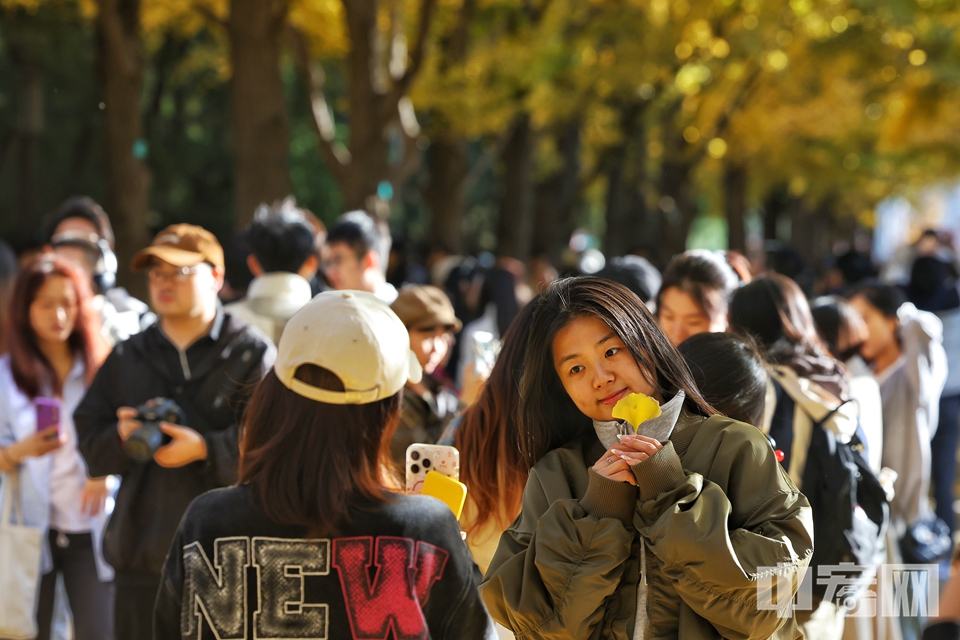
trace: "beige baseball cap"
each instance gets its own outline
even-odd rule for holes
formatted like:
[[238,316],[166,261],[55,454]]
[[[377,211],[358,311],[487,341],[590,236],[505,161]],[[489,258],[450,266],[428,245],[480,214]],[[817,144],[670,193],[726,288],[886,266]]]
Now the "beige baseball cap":
[[[356,291],[328,291],[317,295],[288,320],[280,339],[274,369],[276,375],[285,386],[301,396],[329,404],[367,404],[387,398],[399,392],[407,382],[419,382],[422,377],[422,369],[414,353],[410,350],[408,331],[394,312],[371,293]],[[307,363],[327,369],[339,377],[345,388],[342,392],[318,388],[296,378],[296,370]]]
[[131,261],[131,269],[136,272],[146,267],[152,258],[157,258],[178,267],[191,267],[202,262],[207,262],[217,267],[224,268],[224,258],[223,249],[213,234],[199,226],[187,224],[175,224],[166,228],[155,237],[150,246],[137,253]]

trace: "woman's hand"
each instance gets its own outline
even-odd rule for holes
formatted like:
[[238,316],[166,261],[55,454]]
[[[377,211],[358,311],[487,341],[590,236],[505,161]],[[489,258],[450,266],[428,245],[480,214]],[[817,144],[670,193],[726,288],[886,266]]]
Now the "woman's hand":
[[655,439],[640,435],[623,435],[619,445],[608,450],[594,466],[593,470],[600,475],[611,479],[636,485],[636,479],[630,467],[645,461],[661,449],[663,445]]
[[52,425],[34,433],[23,440],[15,442],[6,448],[0,448],[0,471],[14,471],[26,457],[39,457],[59,448],[63,444],[59,436],[59,425]]
[[87,480],[81,492],[81,511],[84,515],[93,516],[97,515],[103,510],[106,499],[109,493],[107,485],[107,477],[101,478],[92,478]]
[[61,447],[63,444],[59,436],[59,425],[52,425],[34,433],[27,438],[13,446],[9,449],[18,448],[17,456],[21,460],[25,457],[39,457],[44,455]]
[[629,464],[623,456],[623,452],[616,448],[611,448],[602,456],[592,468],[595,473],[609,479],[621,482],[625,482],[633,485],[637,484],[636,479],[630,468]]
[[635,435],[627,435],[621,436],[621,448],[614,448],[610,450],[617,454],[630,466],[638,464],[650,458],[664,446],[656,439],[637,434]]

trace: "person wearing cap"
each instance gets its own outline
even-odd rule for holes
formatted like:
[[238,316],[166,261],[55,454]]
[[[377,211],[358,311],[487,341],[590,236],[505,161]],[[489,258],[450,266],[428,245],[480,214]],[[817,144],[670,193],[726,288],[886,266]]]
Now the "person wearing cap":
[[480,575],[462,539],[456,518],[445,504],[426,496],[400,494],[386,448],[398,421],[404,385],[421,379],[421,365],[411,349],[407,330],[390,308],[366,291],[321,292],[290,319],[280,340],[276,363],[254,392],[244,424],[238,485],[199,496],[185,513],[165,563],[154,616],[155,640],[208,637],[233,638],[431,638],[435,640],[494,640],[495,631],[477,590]]
[[[223,280],[223,250],[212,234],[196,225],[178,224],[161,231],[151,245],[134,256],[131,268],[147,271],[151,303],[159,319],[154,325],[116,346],[99,371],[74,414],[80,449],[92,476],[118,475],[122,479],[105,538],[104,555],[116,571],[115,630],[117,640],[151,637],[151,614],[165,556],[179,521],[190,502],[204,491],[233,484],[237,479],[238,423],[254,383],[258,382],[275,359],[275,349],[262,333],[224,312],[216,297]],[[142,426],[136,408],[155,398],[171,398],[183,413],[182,424],[159,423],[165,440],[148,462],[138,462],[127,454],[123,443]]]
[[111,346],[141,331],[155,322],[156,318],[147,305],[116,284],[118,265],[114,250],[114,234],[108,217],[100,205],[90,198],[85,196],[68,198],[58,209],[45,219],[45,236],[46,250],[54,252],[72,261],[80,267],[89,278],[94,295],[92,303],[101,316],[103,336]]
[[462,406],[451,384],[437,375],[441,366],[447,358],[454,340],[454,335],[463,326],[455,314],[450,300],[442,290],[430,285],[409,285],[402,287],[391,307],[408,330],[411,348],[424,371],[423,380],[416,382],[408,382],[404,389],[404,399],[400,422],[391,443],[391,454],[398,468],[404,468],[406,447],[414,443],[436,443],[445,428],[461,410]]

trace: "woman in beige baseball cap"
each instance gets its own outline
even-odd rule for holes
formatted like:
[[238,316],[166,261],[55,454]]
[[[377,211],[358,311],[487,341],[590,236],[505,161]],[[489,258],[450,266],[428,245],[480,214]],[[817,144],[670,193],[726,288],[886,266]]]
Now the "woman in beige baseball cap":
[[[203,494],[187,510],[167,560],[155,615],[155,639],[198,636],[204,625],[222,637],[253,624],[261,637],[384,637],[392,626],[397,637],[464,638],[495,638],[495,631],[477,590],[480,576],[463,541],[455,517],[446,505],[430,497],[402,495],[390,461],[389,443],[398,422],[404,384],[419,380],[423,370],[410,348],[408,332],[395,313],[370,293],[338,290],[318,295],[290,319],[280,339],[276,363],[255,391],[246,416],[242,438],[238,486]],[[245,606],[251,589],[257,589],[260,605],[256,614]],[[246,567],[257,566],[256,585],[248,584]]]

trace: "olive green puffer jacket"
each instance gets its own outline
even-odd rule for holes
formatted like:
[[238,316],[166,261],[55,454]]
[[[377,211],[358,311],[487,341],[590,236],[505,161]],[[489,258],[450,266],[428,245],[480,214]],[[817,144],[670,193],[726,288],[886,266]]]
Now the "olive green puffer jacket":
[[[755,427],[718,416],[705,419],[685,411],[661,451],[633,468],[639,486],[605,479],[589,469],[606,451],[596,436],[584,437],[549,453],[533,467],[523,498],[522,513],[501,538],[500,545],[481,586],[483,598],[493,617],[521,638],[619,639],[802,638],[793,618],[758,608],[758,577],[773,572],[777,578],[765,582],[785,581],[794,596],[812,554],[812,518],[809,504],[782,469],[765,437]],[[638,617],[638,594],[646,606]]]

